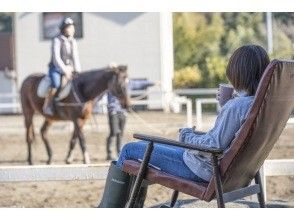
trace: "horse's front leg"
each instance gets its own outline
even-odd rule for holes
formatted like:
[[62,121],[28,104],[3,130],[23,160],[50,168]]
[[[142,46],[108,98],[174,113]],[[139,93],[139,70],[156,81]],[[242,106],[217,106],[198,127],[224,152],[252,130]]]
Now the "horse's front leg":
[[28,150],[28,161],[29,165],[33,165],[32,152],[32,144],[34,140],[35,136],[34,134],[33,119],[34,112],[28,107],[26,106],[23,107],[23,112],[25,119],[26,135],[26,139]]
[[75,147],[78,136],[78,133],[76,127],[75,125],[74,130],[72,137],[70,141],[69,151],[66,159],[66,163],[68,164],[72,163],[73,159],[73,151]]
[[82,130],[85,120],[81,119],[77,119],[75,122],[75,129],[77,129],[77,134],[79,141],[82,152],[83,153],[84,161],[85,164],[90,164],[90,159],[85,142],[85,138]]

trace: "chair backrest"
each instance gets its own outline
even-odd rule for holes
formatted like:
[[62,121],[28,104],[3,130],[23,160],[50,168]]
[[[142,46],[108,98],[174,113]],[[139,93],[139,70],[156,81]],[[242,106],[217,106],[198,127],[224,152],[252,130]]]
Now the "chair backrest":
[[[253,103],[247,118],[236,137],[232,142],[228,151],[221,160],[220,163],[223,185],[224,192],[232,191],[238,188],[247,186],[252,180],[264,162],[283,130],[291,113],[294,108],[294,61],[289,61],[273,60],[266,69],[259,84]],[[206,200],[210,200],[214,197],[215,191],[213,177],[206,191],[205,196]]]

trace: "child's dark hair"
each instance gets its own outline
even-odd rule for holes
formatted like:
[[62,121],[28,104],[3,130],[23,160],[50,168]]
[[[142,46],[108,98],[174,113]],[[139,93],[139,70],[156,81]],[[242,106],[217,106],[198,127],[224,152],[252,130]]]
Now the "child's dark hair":
[[254,95],[257,89],[260,80],[263,73],[270,61],[269,57],[267,53],[261,46],[255,45],[245,45],[235,50],[228,63],[226,71],[226,75],[229,80],[237,91],[246,91],[250,95]]

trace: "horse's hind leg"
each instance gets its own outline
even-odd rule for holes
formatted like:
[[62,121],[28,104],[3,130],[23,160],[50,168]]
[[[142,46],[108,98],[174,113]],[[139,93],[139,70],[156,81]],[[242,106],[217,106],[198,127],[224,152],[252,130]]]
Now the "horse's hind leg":
[[75,147],[78,136],[77,130],[75,127],[74,130],[73,135],[70,142],[69,151],[66,159],[66,163],[68,164],[72,163],[73,159],[73,154],[72,154]]
[[45,145],[48,156],[47,164],[51,164],[52,162],[52,150],[49,143],[47,136],[49,126],[53,123],[49,120],[45,119],[45,122],[44,122],[40,132],[41,132],[41,136],[43,141]]
[[35,135],[34,137],[33,122],[33,113],[29,114],[26,114],[25,117],[26,135],[26,140],[28,148],[28,161],[29,165],[33,165],[32,154],[32,145]]

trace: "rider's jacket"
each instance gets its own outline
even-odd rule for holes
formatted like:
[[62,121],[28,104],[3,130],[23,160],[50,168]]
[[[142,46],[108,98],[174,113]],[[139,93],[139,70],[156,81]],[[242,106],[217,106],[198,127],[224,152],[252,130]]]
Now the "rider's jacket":
[[75,39],[71,37],[69,38],[65,37],[64,35],[60,34],[60,35],[54,38],[52,42],[51,53],[51,59],[49,65],[49,67],[55,67],[61,73],[67,72],[66,71],[66,65],[71,65],[74,69],[75,72],[79,72],[82,70],[81,69],[78,52],[77,43]]

